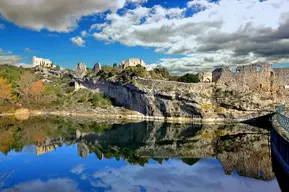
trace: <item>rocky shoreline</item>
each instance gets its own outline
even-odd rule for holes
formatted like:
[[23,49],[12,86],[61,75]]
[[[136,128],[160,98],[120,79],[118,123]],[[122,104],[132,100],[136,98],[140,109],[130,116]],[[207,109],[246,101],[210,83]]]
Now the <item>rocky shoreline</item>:
[[109,120],[126,121],[132,122],[151,121],[156,121],[172,123],[196,123],[194,122],[203,123],[237,123],[242,122],[248,120],[245,118],[235,119],[223,118],[199,118],[177,117],[151,116],[147,116],[135,111],[131,111],[127,110],[123,111],[120,113],[113,113],[107,110],[100,109],[100,111],[90,112],[83,112],[61,111],[43,111],[37,110],[21,109],[14,112],[0,113],[0,117],[9,117],[13,116],[17,119],[21,120],[25,120],[35,116],[52,116],[67,117],[71,117],[85,119]]

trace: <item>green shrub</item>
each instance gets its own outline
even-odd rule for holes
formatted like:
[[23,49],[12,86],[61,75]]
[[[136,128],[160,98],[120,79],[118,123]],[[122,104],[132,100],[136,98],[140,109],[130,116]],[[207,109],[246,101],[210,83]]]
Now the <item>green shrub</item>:
[[97,75],[104,79],[107,79],[112,77],[116,75],[117,75],[118,71],[118,68],[117,67],[107,66],[103,66],[101,70],[99,71]]
[[186,74],[178,78],[179,83],[180,82],[191,83],[196,83],[200,82],[199,76],[198,74],[194,74],[186,73]]
[[14,84],[18,82],[16,81],[19,81],[21,74],[22,70],[23,72],[24,70],[25,69],[14,66],[10,65],[0,65],[0,76],[5,78],[8,82]]
[[157,68],[153,69],[153,72],[155,72],[155,74],[159,75],[163,78],[169,78],[170,76],[168,69],[164,67],[159,67],[161,68]]
[[127,82],[131,82],[132,81],[134,77],[141,77],[143,78],[147,76],[147,73],[146,68],[140,65],[136,65],[138,66],[131,66],[127,67],[119,74],[118,79],[123,83]]
[[89,102],[91,102],[92,106],[97,107],[104,107],[104,108],[112,105],[111,101],[105,97],[102,93],[93,93],[89,95],[91,96],[90,97]]

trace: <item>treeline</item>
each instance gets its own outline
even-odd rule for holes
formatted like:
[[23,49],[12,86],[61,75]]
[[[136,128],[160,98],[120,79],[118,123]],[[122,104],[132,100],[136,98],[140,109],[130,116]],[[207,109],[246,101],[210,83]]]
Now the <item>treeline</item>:
[[189,83],[196,83],[200,82],[199,75],[200,74],[197,74],[187,73],[181,76],[173,75],[170,74],[167,68],[164,67],[156,68],[150,71],[147,71],[145,67],[143,67],[140,65],[134,66],[136,67],[131,66],[127,67],[123,70],[121,70],[115,65],[113,66],[103,66],[101,70],[96,74],[106,80],[111,78],[112,79],[119,80],[122,82],[128,82],[133,80],[133,77],[137,77],[162,80],[175,81]]

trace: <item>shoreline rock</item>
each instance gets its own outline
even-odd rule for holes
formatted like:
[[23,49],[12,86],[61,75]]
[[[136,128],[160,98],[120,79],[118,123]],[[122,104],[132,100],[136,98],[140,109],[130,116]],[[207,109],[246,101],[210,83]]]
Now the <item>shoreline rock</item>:
[[[210,124],[211,123],[239,123],[247,119],[239,119],[217,118],[197,118],[175,117],[153,116],[146,116],[141,114],[133,111],[131,112],[125,112],[122,114],[110,114],[102,113],[102,114],[94,112],[80,112],[58,111],[45,111],[33,110],[25,109],[25,111],[17,111],[13,113],[2,113],[1,112],[0,117],[14,116],[16,119],[21,120],[26,120],[34,116],[52,116],[71,117],[86,118],[93,119],[91,118],[100,119],[120,120],[129,121],[138,121],[136,122],[145,121],[156,121],[172,123],[194,123],[194,122]],[[109,111],[106,112],[109,113]]]

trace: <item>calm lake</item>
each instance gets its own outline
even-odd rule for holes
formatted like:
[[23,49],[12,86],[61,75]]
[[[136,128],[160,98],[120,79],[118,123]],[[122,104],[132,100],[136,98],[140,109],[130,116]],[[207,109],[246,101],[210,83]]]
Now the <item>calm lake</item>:
[[17,120],[13,118],[0,118],[0,191],[41,192],[66,192],[115,191],[126,192],[130,191],[149,192],[244,192],[279,192],[280,188],[274,174],[272,167],[269,131],[264,129],[243,124],[226,125],[180,124],[164,124],[159,122],[125,123],[116,122],[106,123],[99,121],[80,120],[57,118],[42,118],[23,120]]

